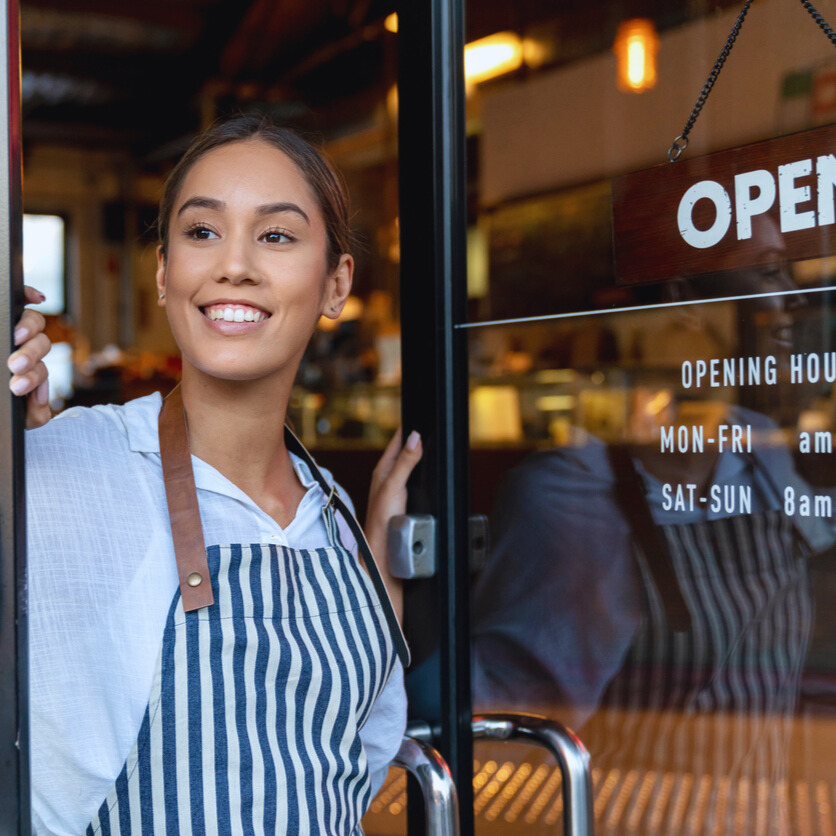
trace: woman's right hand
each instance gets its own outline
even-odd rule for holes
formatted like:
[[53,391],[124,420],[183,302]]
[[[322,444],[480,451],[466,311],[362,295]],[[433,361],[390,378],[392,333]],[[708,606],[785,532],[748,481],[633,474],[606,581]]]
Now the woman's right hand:
[[[14,331],[14,343],[17,348],[8,358],[7,365],[12,374],[9,387],[13,394],[27,398],[26,429],[32,429],[46,424],[52,418],[48,400],[47,370],[43,360],[51,348],[51,342],[44,332],[45,322],[42,314],[30,308],[26,308]],[[34,288],[25,286],[25,296],[27,303],[36,304],[44,301],[44,295]]]
[[413,431],[407,439],[406,445],[402,443],[402,430],[399,429],[389,443],[373,473],[366,520],[365,533],[373,554],[378,557],[378,564],[398,618],[402,622],[403,604],[402,581],[390,574],[387,550],[387,537],[389,521],[394,516],[405,513],[407,501],[407,480],[422,456],[422,442],[419,434]]

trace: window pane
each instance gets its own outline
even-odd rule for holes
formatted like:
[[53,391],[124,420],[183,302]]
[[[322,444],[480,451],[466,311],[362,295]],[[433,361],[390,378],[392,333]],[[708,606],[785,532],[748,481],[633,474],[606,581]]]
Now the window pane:
[[63,218],[53,215],[41,215],[25,214],[23,225],[24,261],[24,275],[26,284],[34,286],[46,296],[46,301],[34,307],[46,314],[54,314],[63,313],[65,309],[65,226]]

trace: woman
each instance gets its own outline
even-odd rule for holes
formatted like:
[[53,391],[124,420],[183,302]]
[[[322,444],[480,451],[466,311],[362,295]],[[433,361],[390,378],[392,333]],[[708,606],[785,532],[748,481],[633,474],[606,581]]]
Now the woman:
[[[336,174],[312,147],[295,135],[252,117],[240,117],[213,127],[194,142],[168,180],[160,208],[157,289],[183,357],[182,385],[163,402],[157,394],[124,405],[72,410],[27,436],[30,599],[31,711],[34,821],[37,834],[298,833],[347,834],[360,832],[359,821],[401,741],[405,718],[399,630],[384,590],[373,585],[377,570],[329,474],[323,475],[283,425],[294,376],[318,318],[338,318],[350,291],[353,271],[346,201]],[[373,549],[384,554],[387,517],[403,509],[406,479],[421,455],[420,438],[413,432],[403,449],[394,438],[373,476],[367,531]],[[356,556],[343,546],[361,541]]]

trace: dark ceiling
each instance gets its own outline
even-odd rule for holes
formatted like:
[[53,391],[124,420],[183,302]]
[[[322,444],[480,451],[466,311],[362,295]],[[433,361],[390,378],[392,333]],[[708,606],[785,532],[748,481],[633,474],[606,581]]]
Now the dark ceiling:
[[351,72],[333,73],[330,88],[317,96],[322,101],[356,94],[381,67],[384,38],[383,22],[389,4],[373,0],[72,0],[27,0],[21,6],[23,113],[24,138],[26,142],[51,141],[127,148],[150,159],[176,152],[180,138],[195,130],[207,116],[259,102],[286,118],[304,121],[311,104],[317,103],[304,82],[323,64],[351,55]]
[[[394,82],[397,38],[384,30],[383,22],[396,0],[78,0],[21,0],[24,141],[30,144],[44,141],[125,148],[152,166],[176,155],[201,123],[225,112],[252,107],[266,108],[281,119],[325,134],[365,118]],[[468,0],[468,41],[502,29],[543,32],[556,43],[555,63],[564,63],[610,47],[617,24],[627,16],[651,15],[662,30],[725,6],[737,4],[735,0],[496,0]]]

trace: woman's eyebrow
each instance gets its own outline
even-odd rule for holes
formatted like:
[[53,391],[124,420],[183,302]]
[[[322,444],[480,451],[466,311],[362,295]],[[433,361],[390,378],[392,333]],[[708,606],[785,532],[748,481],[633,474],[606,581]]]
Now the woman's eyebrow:
[[[255,211],[256,216],[263,216],[287,212],[292,212],[299,215],[310,226],[309,217],[300,206],[291,202],[278,202],[258,206]],[[194,207],[202,208],[220,212],[226,208],[225,202],[215,198],[196,196],[190,198],[184,202],[177,212],[178,217],[189,208]]]
[[259,216],[270,215],[285,212],[292,212],[297,214],[302,217],[307,224],[310,225],[310,221],[308,216],[301,207],[294,203],[286,202],[279,202],[277,203],[265,204],[256,208],[256,214]]
[[224,201],[207,197],[196,196],[186,200],[177,212],[177,216],[181,215],[185,210],[191,207],[195,207],[209,209],[215,211],[222,211],[225,207]]

